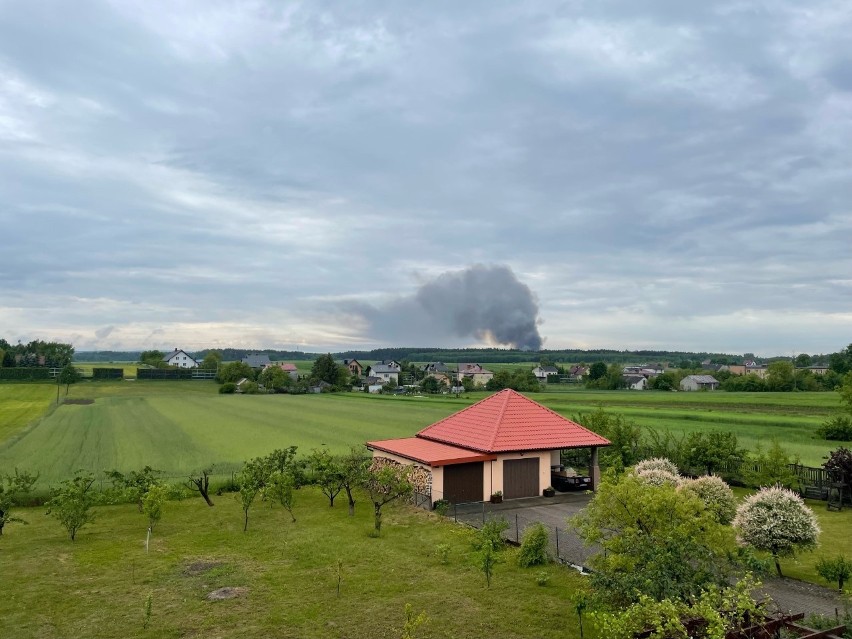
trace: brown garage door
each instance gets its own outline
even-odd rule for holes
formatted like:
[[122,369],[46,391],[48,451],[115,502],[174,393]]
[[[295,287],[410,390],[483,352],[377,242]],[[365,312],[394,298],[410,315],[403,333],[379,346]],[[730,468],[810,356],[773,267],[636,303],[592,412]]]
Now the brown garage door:
[[483,501],[483,462],[468,463],[444,466],[444,498],[454,503],[478,502]]
[[507,499],[539,495],[539,458],[533,458],[514,460],[507,460],[503,462],[503,474],[504,496]]

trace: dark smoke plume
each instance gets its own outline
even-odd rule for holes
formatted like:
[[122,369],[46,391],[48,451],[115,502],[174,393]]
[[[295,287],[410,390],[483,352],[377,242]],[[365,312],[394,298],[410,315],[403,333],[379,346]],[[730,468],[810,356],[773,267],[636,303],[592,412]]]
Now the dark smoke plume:
[[460,271],[447,272],[422,285],[413,296],[400,298],[388,306],[380,309],[364,305],[360,309],[375,331],[381,331],[384,337],[416,341],[450,335],[462,338],[472,336],[486,342],[527,350],[539,350],[543,342],[538,330],[538,302],[529,287],[520,282],[509,267],[498,265],[493,266],[475,265]]

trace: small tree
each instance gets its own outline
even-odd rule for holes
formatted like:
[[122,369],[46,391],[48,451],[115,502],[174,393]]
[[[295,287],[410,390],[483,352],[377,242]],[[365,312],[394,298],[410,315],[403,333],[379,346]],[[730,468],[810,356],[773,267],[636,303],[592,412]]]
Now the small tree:
[[348,513],[350,517],[354,516],[355,504],[354,492],[355,488],[364,484],[370,463],[370,457],[365,454],[362,448],[352,447],[348,453],[341,458],[342,485],[347,495],[348,505]]
[[212,472],[212,467],[211,467],[200,470],[199,472],[188,477],[188,484],[191,489],[197,490],[208,506],[213,507],[214,505],[209,496],[209,477]]
[[479,566],[486,578],[487,587],[490,588],[494,565],[497,563],[497,556],[494,547],[490,544],[485,544],[478,553],[477,557]]
[[736,548],[733,532],[729,527],[721,525],[700,499],[693,494],[670,485],[654,486],[632,474],[618,475],[608,471],[594,498],[583,512],[571,521],[587,544],[596,544],[602,549],[590,559],[594,571],[590,578],[598,593],[612,605],[621,606],[634,603],[640,592],[655,600],[692,598],[711,585],[725,583],[739,567],[735,564]]
[[749,484],[756,487],[766,487],[778,485],[787,488],[792,487],[797,481],[797,477],[791,468],[793,461],[780,444],[777,438],[773,438],[770,447],[765,453],[758,444],[754,460],[755,469],[743,473],[745,481]]
[[149,525],[149,530],[153,531],[154,526],[160,521],[164,505],[168,500],[169,494],[169,490],[166,486],[159,484],[154,484],[149,487],[142,499],[142,512],[147,516]]
[[312,482],[319,487],[321,491],[329,500],[329,507],[334,507],[334,500],[343,488],[343,469],[340,459],[331,455],[327,449],[313,449],[308,459],[308,465],[310,469]]
[[159,482],[158,477],[163,472],[154,469],[149,466],[145,466],[141,471],[134,471],[124,474],[117,470],[107,471],[105,473],[112,483],[114,487],[125,492],[126,496],[134,501],[137,505],[140,513],[143,509],[143,498],[150,488]]
[[779,487],[764,488],[747,498],[739,507],[733,522],[739,540],[761,551],[770,552],[774,560],[778,576],[783,577],[779,560],[783,556],[792,556],[798,551],[812,548],[816,545],[820,530],[814,513],[806,506],[801,498],[790,490]]
[[65,396],[67,397],[69,391],[70,385],[78,382],[81,378],[79,371],[69,363],[62,368],[57,378],[57,402],[58,404],[59,385],[64,384],[66,388]]
[[2,535],[5,525],[11,523],[16,523],[27,524],[28,522],[12,514],[13,507],[20,505],[22,497],[30,492],[33,486],[38,479],[39,475],[32,475],[28,472],[20,471],[16,467],[13,475],[8,475],[5,477],[6,487],[4,488],[1,477],[0,479],[0,535]]
[[70,535],[71,542],[75,540],[76,534],[82,527],[94,520],[92,509],[95,499],[91,489],[95,479],[94,474],[81,472],[72,479],[61,482],[60,487],[51,489],[51,497],[47,504],[48,508],[47,514],[54,516]]
[[374,527],[377,534],[381,532],[382,518],[382,508],[387,504],[399,498],[410,495],[414,490],[410,478],[413,467],[390,463],[378,467],[374,459],[373,465],[366,474],[364,486],[369,495],[374,507]]
[[837,583],[838,587],[838,591],[842,593],[844,584],[852,577],[852,561],[841,555],[832,559],[820,558],[815,566],[818,574],[824,579],[830,583]]
[[644,472],[651,471],[660,471],[665,472],[676,477],[679,476],[679,468],[672,462],[665,458],[654,458],[642,460],[634,466],[634,473],[638,475]]
[[247,531],[249,516],[249,510],[258,494],[265,488],[270,474],[263,458],[255,458],[246,463],[242,471],[238,474],[237,479],[240,489],[239,488],[238,498],[244,513],[244,532]]
[[296,519],[293,513],[295,501],[295,490],[297,487],[297,480],[291,469],[284,471],[276,471],[269,479],[265,494],[279,503],[290,515],[293,523],[295,523]]

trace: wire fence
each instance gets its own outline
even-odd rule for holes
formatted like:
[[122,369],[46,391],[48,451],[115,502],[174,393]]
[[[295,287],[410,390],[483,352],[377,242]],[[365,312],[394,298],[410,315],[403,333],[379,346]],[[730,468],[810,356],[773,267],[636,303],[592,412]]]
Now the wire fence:
[[[528,514],[523,512],[523,508],[514,508],[482,502],[463,504],[452,504],[446,514],[455,521],[479,529],[490,520],[504,520],[508,525],[502,536],[507,542],[518,545],[522,542],[526,529],[535,524],[543,524],[549,533],[549,554],[553,559],[565,564],[573,566],[584,572],[589,572],[589,558],[600,550],[599,547],[585,545],[575,530],[567,525],[561,526],[552,524],[554,519],[567,519],[564,515],[557,515],[546,518],[532,512]],[[573,508],[569,508],[564,512],[579,511],[586,504],[584,499]]]

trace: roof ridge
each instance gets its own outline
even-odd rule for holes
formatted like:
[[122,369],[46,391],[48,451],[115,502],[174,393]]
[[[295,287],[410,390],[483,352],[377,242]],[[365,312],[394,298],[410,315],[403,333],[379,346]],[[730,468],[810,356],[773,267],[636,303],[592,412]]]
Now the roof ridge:
[[489,443],[489,449],[493,450],[496,441],[501,429],[504,415],[508,406],[509,400],[512,394],[516,392],[510,389],[506,389],[499,392],[505,392],[505,398],[496,422],[496,426],[493,431],[491,439]]

